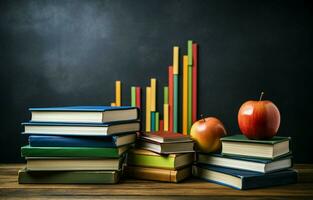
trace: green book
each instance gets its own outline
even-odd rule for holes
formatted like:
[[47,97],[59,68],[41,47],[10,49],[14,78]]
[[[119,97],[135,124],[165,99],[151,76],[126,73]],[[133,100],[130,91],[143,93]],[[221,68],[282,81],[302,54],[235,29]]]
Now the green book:
[[222,154],[227,155],[233,155],[247,157],[259,158],[274,159],[290,154],[290,144],[291,138],[289,137],[274,136],[274,137],[268,140],[253,140],[249,139],[243,135],[232,135],[234,136],[229,136],[221,138],[222,144]]
[[146,167],[160,168],[167,169],[173,169],[171,170],[179,169],[188,165],[190,165],[193,163],[194,159],[193,153],[176,154],[162,155],[145,150],[141,149],[132,149],[129,153],[127,163],[128,165],[132,165]]
[[18,182],[21,184],[34,183],[38,184],[47,183],[58,183],[63,184],[76,183],[83,184],[81,183],[90,184],[109,184],[118,183],[120,175],[120,171],[28,171],[25,169],[21,169],[18,173]]
[[105,148],[83,147],[32,147],[28,145],[21,147],[21,153],[22,157],[92,157],[113,158],[117,158],[119,157],[130,148],[129,147],[128,145],[114,148]]

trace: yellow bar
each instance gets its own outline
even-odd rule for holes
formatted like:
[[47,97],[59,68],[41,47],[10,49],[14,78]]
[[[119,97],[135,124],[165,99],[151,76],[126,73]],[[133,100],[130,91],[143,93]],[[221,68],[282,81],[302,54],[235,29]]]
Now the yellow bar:
[[173,74],[178,74],[179,72],[179,48],[178,46],[174,46],[173,49]]
[[183,131],[182,131],[184,135],[187,135],[188,127],[188,92],[188,56],[184,55],[183,58],[183,116],[182,123]]
[[112,107],[116,106],[116,103],[115,102],[111,102],[111,106],[114,106]]
[[164,104],[163,107],[163,115],[164,113],[163,119],[164,124],[163,128],[164,126],[164,131],[168,131],[169,127],[169,104]]
[[151,80],[151,92],[150,90],[151,94],[151,103],[150,107],[151,105],[151,110],[149,111],[155,112],[156,110],[156,80],[157,79],[153,78]]
[[121,106],[121,81],[116,81],[115,84],[115,96],[116,94],[115,98],[116,98],[115,100],[116,106]]
[[146,87],[146,132],[150,132],[151,128],[151,109],[150,111],[151,105],[151,89],[150,87]]

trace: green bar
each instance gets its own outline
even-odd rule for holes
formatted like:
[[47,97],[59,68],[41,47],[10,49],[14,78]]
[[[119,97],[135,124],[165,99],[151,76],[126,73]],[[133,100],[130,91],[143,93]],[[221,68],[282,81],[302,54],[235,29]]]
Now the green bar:
[[151,132],[154,132],[155,130],[155,126],[156,122],[155,124],[156,119],[155,121],[156,112],[151,112],[151,124],[150,122],[151,126],[150,128]]
[[133,86],[131,88],[131,106],[134,107],[136,106],[136,88],[137,87]]
[[155,112],[155,131],[159,131],[159,112]]
[[187,111],[188,109],[187,120],[187,132],[189,135],[192,124],[192,66],[188,66],[188,106],[186,107],[188,107]]
[[178,132],[178,75],[176,74],[174,74],[174,82],[173,86],[174,84],[173,91],[174,89],[173,105],[173,132]]
[[168,104],[168,88],[166,85],[164,88],[164,104]]
[[192,66],[190,65],[194,64],[192,62],[192,40],[188,40],[188,65]]

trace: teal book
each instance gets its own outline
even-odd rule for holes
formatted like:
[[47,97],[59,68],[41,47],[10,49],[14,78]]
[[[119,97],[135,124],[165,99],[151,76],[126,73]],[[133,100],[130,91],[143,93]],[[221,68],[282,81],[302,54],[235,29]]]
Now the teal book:
[[109,158],[117,158],[121,156],[122,154],[128,150],[130,146],[127,145],[125,146],[114,148],[107,148],[85,147],[32,147],[28,145],[21,147],[21,153],[22,157],[78,157]]
[[245,157],[261,158],[270,159],[276,159],[285,155],[290,154],[290,144],[291,138],[289,137],[274,136],[274,137],[268,140],[252,140],[247,138],[243,135],[232,135],[234,136],[229,136],[221,138],[222,146],[222,155],[233,155]]
[[21,169],[18,173],[18,180],[19,184],[32,184],[30,183],[39,184],[51,183],[56,184],[111,184],[118,183],[120,176],[120,171],[28,171],[25,169]]

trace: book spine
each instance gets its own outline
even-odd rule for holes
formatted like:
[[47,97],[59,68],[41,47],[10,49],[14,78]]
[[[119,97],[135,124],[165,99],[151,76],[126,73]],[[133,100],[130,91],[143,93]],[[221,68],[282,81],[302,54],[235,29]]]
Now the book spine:
[[141,106],[141,88],[140,87],[136,87],[136,108],[137,106],[140,110]]
[[173,132],[178,132],[178,91],[179,85],[178,81],[179,75],[179,47],[175,46],[174,45],[173,52],[173,69],[174,81],[173,88],[174,92],[173,99]]
[[162,181],[167,182],[171,182],[176,179],[175,174],[176,173],[172,173],[171,175],[171,170],[164,170],[152,168],[135,167],[129,166],[126,169],[126,175],[130,177],[140,179],[147,180]]
[[188,115],[188,56],[184,55],[186,56],[183,56],[183,109],[182,128],[183,128],[182,131],[184,135],[187,135],[188,125],[187,117]]
[[173,72],[173,67],[171,66],[169,66],[168,71],[169,69],[168,76],[169,93],[169,130],[167,131],[173,131],[173,101],[174,91],[174,87],[173,89],[174,82],[173,77],[174,79]]
[[192,54],[193,60],[192,77],[192,123],[196,122],[197,120],[197,100],[198,102],[197,95],[197,85],[198,67],[198,46],[195,42],[192,46]]
[[151,91],[150,87],[146,87],[146,132],[150,132],[151,128],[151,118],[150,103]]
[[121,98],[121,80],[120,82],[119,80],[115,82],[115,96],[116,94],[115,98],[115,102],[116,106],[120,106],[122,105]]
[[137,87],[133,86],[131,88],[131,106],[134,107],[136,106],[136,88]]
[[151,87],[150,85],[151,89],[151,97],[150,101],[151,101],[150,105],[151,109],[151,112],[155,112],[156,110],[156,80],[157,79],[153,78],[151,80]]
[[159,121],[160,123],[159,118],[159,112],[155,112],[155,131],[159,131]]
[[169,105],[168,104],[164,104],[164,131],[169,131]]
[[192,66],[189,65],[188,68],[188,109],[187,120],[188,124],[187,133],[190,134],[190,130],[192,125]]
[[166,87],[168,86],[164,87],[164,97],[163,112],[163,123],[164,121],[163,125],[164,125],[162,129],[159,130],[169,131],[168,130],[169,125],[168,114],[169,116],[168,107],[169,107],[168,104],[169,99],[168,96],[169,90],[168,92],[168,87]]
[[155,129],[156,119],[155,118],[156,112],[151,112],[151,124],[150,122],[151,126],[151,132],[157,131]]

